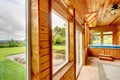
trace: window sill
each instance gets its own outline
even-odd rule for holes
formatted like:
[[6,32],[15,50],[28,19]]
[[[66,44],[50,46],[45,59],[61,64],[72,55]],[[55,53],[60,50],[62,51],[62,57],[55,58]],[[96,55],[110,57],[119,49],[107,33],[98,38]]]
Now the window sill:
[[64,76],[65,73],[69,70],[73,63],[71,62],[68,63],[55,74],[53,76],[53,80],[60,80],[60,78]]

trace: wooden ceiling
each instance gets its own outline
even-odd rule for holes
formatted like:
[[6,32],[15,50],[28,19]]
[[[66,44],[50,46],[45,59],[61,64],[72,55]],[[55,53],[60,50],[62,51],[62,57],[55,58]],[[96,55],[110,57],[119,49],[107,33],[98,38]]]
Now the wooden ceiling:
[[94,15],[90,13],[94,13],[92,12],[96,13],[95,17],[96,18],[92,19],[89,20],[91,21],[88,21],[88,23],[92,22],[91,20],[97,19],[95,20],[97,21],[93,24],[95,25],[96,24],[96,26],[102,26],[111,25],[115,25],[119,26],[120,24],[120,0],[61,0],[69,7],[67,8],[71,8],[71,7],[76,9],[76,14],[77,12],[76,16],[77,14],[76,19],[77,17],[81,24],[84,24],[86,14],[90,14],[93,16]]

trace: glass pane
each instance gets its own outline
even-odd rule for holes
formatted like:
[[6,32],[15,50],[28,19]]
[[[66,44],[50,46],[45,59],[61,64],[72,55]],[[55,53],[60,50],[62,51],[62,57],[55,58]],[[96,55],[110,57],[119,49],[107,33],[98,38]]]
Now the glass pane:
[[67,62],[68,62],[68,55],[67,50],[68,52],[67,48],[68,50],[67,45],[68,47],[67,41],[68,37],[67,36],[68,29],[67,31],[67,23],[68,25],[67,20],[65,20],[61,17],[56,14],[57,13],[52,12],[52,42],[53,56],[53,74],[57,71]]
[[101,44],[101,36],[92,36],[92,42],[91,40],[92,44]]
[[81,66],[82,66],[82,33],[77,30],[76,31],[76,75],[77,73],[76,77],[77,76]]
[[112,35],[104,35],[103,38],[103,43],[106,44],[112,44]]
[[25,29],[26,29],[25,24],[25,0],[0,0],[0,80],[26,80],[26,41],[25,32],[26,34]]

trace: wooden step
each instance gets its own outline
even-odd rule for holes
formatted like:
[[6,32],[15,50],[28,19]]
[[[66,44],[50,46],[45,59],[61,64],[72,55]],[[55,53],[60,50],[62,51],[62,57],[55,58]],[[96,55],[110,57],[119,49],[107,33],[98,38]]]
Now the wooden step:
[[111,57],[112,59],[112,55],[100,54],[99,53],[99,57]]
[[111,61],[113,61],[113,58],[111,57],[99,57],[100,60]]

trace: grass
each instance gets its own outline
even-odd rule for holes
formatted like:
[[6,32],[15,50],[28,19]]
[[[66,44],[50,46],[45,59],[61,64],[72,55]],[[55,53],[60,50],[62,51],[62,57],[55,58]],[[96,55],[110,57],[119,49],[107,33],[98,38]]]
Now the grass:
[[66,46],[56,45],[54,45],[53,48],[53,50],[65,50]]
[[7,59],[5,57],[9,55],[22,53],[25,52],[25,47],[14,47],[10,48],[0,48],[0,60],[1,60],[4,59],[2,60]]
[[0,48],[0,80],[26,80],[26,68],[25,68],[21,65],[6,58],[6,56],[13,55],[11,54],[16,54],[25,52],[25,47],[16,47],[12,48]]
[[54,45],[53,48],[54,52],[57,53],[61,54],[65,54],[65,52],[66,46],[56,45]]

